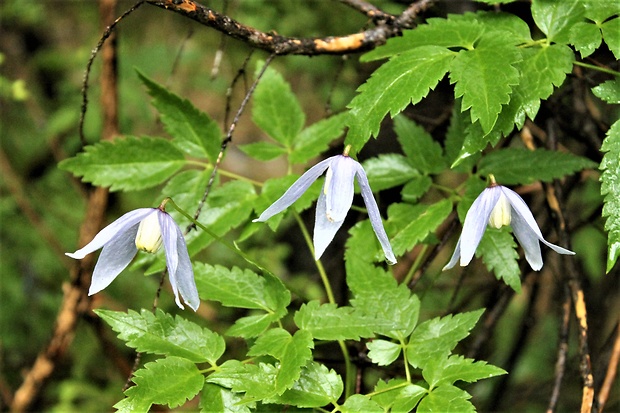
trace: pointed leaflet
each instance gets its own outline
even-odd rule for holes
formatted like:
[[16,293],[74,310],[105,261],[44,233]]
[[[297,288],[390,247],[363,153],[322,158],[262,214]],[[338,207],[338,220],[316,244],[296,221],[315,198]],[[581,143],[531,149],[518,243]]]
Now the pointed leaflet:
[[481,176],[493,174],[498,182],[505,185],[522,184],[527,184],[537,181],[548,182],[585,169],[593,168],[597,165],[588,159],[565,152],[551,151],[544,149],[539,149],[532,151],[526,149],[506,148],[489,153],[480,161],[478,171]]
[[503,105],[509,103],[512,86],[518,84],[520,74],[514,66],[521,60],[520,52],[515,46],[516,41],[508,32],[500,31],[486,32],[479,40],[473,49],[460,51],[451,64],[450,81],[455,84],[455,97],[462,97],[461,111],[470,110],[472,122],[479,121],[485,134],[491,131],[496,122]]
[[250,413],[254,410],[249,409],[255,407],[255,403],[250,402],[246,404],[242,402],[243,397],[240,393],[235,393],[228,389],[214,384],[206,383],[201,393],[200,404],[201,412],[208,413],[220,412],[223,413]]
[[293,336],[285,330],[280,328],[274,328],[258,337],[248,353],[249,356],[255,356],[270,355],[280,361],[276,366],[277,371],[274,383],[276,393],[281,394],[287,389],[291,387],[294,382],[299,379],[301,370],[312,358],[312,354],[311,349],[315,347],[312,338],[309,332],[302,330],[298,330]]
[[403,156],[398,154],[381,154],[377,156],[366,160],[362,164],[367,175],[369,183],[373,191],[379,191],[401,185],[421,174],[414,168],[409,160]]
[[344,404],[340,408],[341,413],[358,413],[362,412],[367,413],[384,413],[384,411],[379,404],[369,398],[368,396],[360,394],[354,394],[347,398]]
[[204,378],[194,363],[186,359],[178,357],[169,357],[145,364],[144,368],[136,371],[131,379],[136,385],[125,391],[127,398],[113,406],[123,412],[134,412],[140,410],[138,406],[143,407],[148,404],[147,411],[151,404],[162,404],[174,408],[181,405],[198,394],[204,385]]
[[216,333],[184,319],[179,316],[173,317],[159,309],[155,314],[144,309],[140,313],[130,310],[126,313],[99,309],[94,311],[118,333],[120,339],[126,342],[127,346],[134,348],[139,352],[184,357],[195,363],[207,361],[211,364],[215,364],[225,351],[225,343],[223,338]]
[[385,58],[404,53],[416,47],[425,46],[440,46],[448,48],[460,47],[463,48],[472,48],[477,39],[483,34],[485,27],[474,19],[468,18],[464,18],[464,15],[450,15],[447,19],[441,18],[430,18],[425,23],[418,26],[412,30],[404,30],[402,36],[390,38],[385,45],[379,47],[363,55],[360,61],[370,61]]
[[610,128],[602,145],[601,149],[605,154],[599,168],[603,171],[600,178],[601,184],[601,193],[604,197],[603,216],[606,217],[605,228],[608,232],[608,242],[607,273],[611,270],[620,255],[620,160],[620,121],[616,121]]
[[533,0],[531,9],[534,20],[539,29],[546,35],[549,42],[562,43],[569,43],[570,30],[575,24],[582,21],[584,14],[584,8],[581,0],[564,0],[560,1],[552,0]]
[[407,413],[412,411],[422,397],[427,394],[427,389],[423,387],[409,383],[403,379],[390,379],[387,383],[381,380],[378,381],[374,389],[372,399],[380,405],[387,411],[391,413]]
[[299,310],[295,313],[294,320],[296,325],[301,329],[306,330],[311,333],[314,339],[323,340],[358,340],[362,337],[372,337],[377,329],[383,328],[390,325],[388,320],[378,320],[361,314],[352,307],[338,307],[334,304],[329,303],[321,305],[316,299],[306,304],[303,304]]
[[[452,201],[448,198],[431,205],[427,206],[418,205],[412,206],[405,204],[392,204],[388,209],[388,222],[397,222],[391,227],[398,228],[391,241],[395,255],[401,255],[410,250],[417,244],[422,241],[440,225],[441,225],[452,211]],[[404,214],[412,218],[406,222],[402,222]]]
[[159,184],[168,179],[186,163],[184,156],[172,143],[165,139],[145,137],[141,138],[127,137],[113,142],[104,141],[85,147],[84,151],[59,163],[60,168],[71,172],[75,175],[81,177],[83,181],[92,183],[97,186],[110,187],[110,191],[123,190],[137,190],[149,188]]
[[371,136],[377,136],[381,122],[388,112],[392,117],[399,113],[409,104],[416,104],[434,88],[447,71],[450,63],[454,57],[454,53],[444,47],[432,46],[422,46],[397,56],[384,64],[358,89],[359,93],[350,103],[349,132],[345,143],[353,145],[355,149],[359,150]]
[[230,269],[220,266],[213,266],[202,263],[194,263],[195,280],[200,296],[204,300],[212,300],[220,302],[225,306],[238,308],[257,309],[263,310],[269,313],[282,313],[290,301],[290,293],[279,280],[271,276],[261,277],[250,270],[242,270],[236,267]]
[[488,364],[484,361],[477,361],[458,355],[453,355],[446,358],[441,358],[435,359],[428,363],[422,372],[425,381],[433,388],[443,384],[451,385],[460,380],[470,383],[483,379],[494,377],[500,375],[507,374],[506,371],[498,367]]
[[[516,65],[521,73],[521,78],[513,94],[519,97],[518,103],[522,106],[515,111],[518,115],[522,113],[534,119],[538,111],[541,99],[546,99],[553,93],[554,87],[562,86],[567,74],[571,72],[575,58],[574,54],[568,46],[563,44],[555,44],[538,48],[526,48],[522,50],[523,61]],[[515,119],[515,123],[522,125],[523,121]]]
[[367,343],[367,347],[369,351],[367,355],[370,360],[380,366],[386,366],[392,364],[397,359],[401,352],[402,348],[400,344],[380,339],[375,339]]
[[591,89],[594,95],[606,102],[612,104],[620,104],[620,79],[615,79],[607,81]]
[[330,370],[324,365],[311,361],[301,370],[300,378],[294,383],[292,387],[279,396],[270,399],[269,402],[292,405],[303,408],[306,407],[319,407],[327,405],[331,403],[336,403],[343,391],[343,383],[341,378],[334,370]]
[[607,21],[602,24],[602,28],[603,38],[608,47],[612,52],[616,59],[620,59],[620,16],[615,18]]
[[289,156],[290,163],[295,164],[299,164],[304,163],[317,156],[329,148],[329,144],[340,136],[343,132],[348,116],[347,111],[321,120],[311,125],[300,132],[293,142],[293,149]]
[[181,98],[138,71],[138,75],[143,83],[147,86],[149,95],[153,98],[152,103],[159,113],[166,130],[173,138],[173,142],[186,153],[194,157],[208,158],[212,163],[216,160],[220,150],[222,133],[216,122],[207,115],[196,108],[187,100]]
[[574,45],[576,50],[580,52],[581,57],[584,58],[592,54],[600,45],[602,41],[602,34],[599,28],[595,24],[583,22],[578,22],[570,29],[570,43]]
[[[291,147],[294,139],[301,131],[305,122],[305,116],[297,99],[291,90],[290,86],[279,73],[269,67],[262,76],[254,92],[253,100],[252,119],[258,126],[272,138],[287,147]],[[260,61],[258,67],[263,66]]]
[[417,326],[410,338],[409,342],[406,349],[408,361],[413,367],[424,367],[434,359],[441,357],[447,357],[454,348],[458,342],[469,335],[469,331],[474,327],[484,310],[483,309],[475,311],[457,314],[444,317],[431,319]]
[[446,412],[475,413],[476,411],[475,407],[468,400],[472,398],[467,392],[452,385],[441,385],[434,389],[425,397],[421,401],[416,410],[417,413]]
[[446,164],[441,146],[431,135],[413,121],[407,118],[403,115],[399,115],[394,120],[394,129],[397,135],[397,138],[410,164],[423,173],[432,174],[442,172]]
[[521,271],[518,264],[518,254],[516,250],[516,244],[511,233],[505,230],[499,230],[489,227],[486,230],[476,251],[477,256],[481,256],[489,271],[493,271],[497,279],[501,279],[515,291],[518,293],[521,291],[521,282],[520,277]]
[[243,401],[247,401],[258,400],[275,396],[276,393],[274,384],[277,371],[273,365],[260,362],[256,364],[249,364],[243,363],[237,360],[229,360],[221,365],[219,369],[207,377],[206,381],[230,389],[234,392],[245,393],[246,397]]
[[374,332],[396,339],[402,339],[410,334],[416,324],[418,319],[420,303],[418,298],[410,292],[406,285],[399,285],[391,274],[373,264],[374,249],[367,252],[367,240],[372,237],[372,230],[368,221],[363,221],[350,230],[351,235],[347,241],[345,255],[347,278],[347,284],[354,296],[351,300],[351,304],[359,313],[377,320],[381,320],[386,324],[376,326]]
[[269,161],[274,159],[286,153],[288,151],[284,147],[268,142],[255,142],[250,144],[239,145],[239,149],[249,156],[260,161]]

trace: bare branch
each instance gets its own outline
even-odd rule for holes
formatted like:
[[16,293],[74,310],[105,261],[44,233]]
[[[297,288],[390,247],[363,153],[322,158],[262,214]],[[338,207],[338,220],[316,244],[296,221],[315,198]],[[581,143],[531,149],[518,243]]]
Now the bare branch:
[[[403,29],[414,27],[414,20],[420,12],[431,6],[432,0],[419,0],[413,3],[399,16],[392,18],[387,18],[388,14],[382,13],[387,20],[379,24],[374,28],[358,33],[341,36],[333,36],[318,38],[299,38],[282,36],[275,33],[267,33],[242,24],[208,7],[191,0],[145,0],[149,4],[162,8],[173,11],[204,25],[213,28],[245,43],[252,47],[261,49],[277,55],[304,55],[349,54],[369,50],[384,43],[389,38],[399,35]],[[370,5],[363,6],[363,2],[350,0],[347,2],[358,9],[362,8],[370,13],[374,10]]]

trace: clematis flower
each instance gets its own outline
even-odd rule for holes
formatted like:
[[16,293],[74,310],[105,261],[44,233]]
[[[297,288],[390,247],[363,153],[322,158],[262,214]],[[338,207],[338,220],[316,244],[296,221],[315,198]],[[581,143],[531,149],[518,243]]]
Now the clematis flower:
[[387,261],[391,264],[395,264],[396,260],[382,223],[381,217],[364,169],[358,162],[348,156],[348,149],[344,154],[331,157],[320,162],[307,171],[277,200],[262,213],[254,222],[263,222],[286,209],[291,205],[311,186],[314,181],[326,171],[326,180],[317,202],[314,233],[313,238],[315,259],[318,260],[333,239],[335,234],[342,225],[347,214],[352,205],[354,193],[354,178],[358,182],[368,213],[371,225],[380,243]]
[[497,184],[491,175],[491,185],[478,196],[467,213],[464,223],[462,232],[450,261],[442,270],[453,268],[460,257],[460,265],[465,266],[469,264],[488,225],[498,229],[505,225],[511,225],[514,235],[525,250],[525,258],[533,270],[539,271],[543,264],[539,241],[561,254],[574,255],[575,253],[571,251],[550,243],[544,239],[540,230],[529,208],[522,198],[515,192],[503,186]]
[[97,250],[103,248],[93,272],[89,295],[93,295],[107,287],[128,265],[132,261],[138,250],[154,253],[160,248],[163,243],[170,282],[175,296],[176,304],[182,309],[184,308],[179,299],[179,292],[187,305],[196,311],[200,303],[193,272],[187,248],[182,232],[171,216],[164,211],[165,200],[159,208],[141,208],[128,212],[109,225],[102,229],[87,245],[73,253],[65,253],[71,258],[80,259]]

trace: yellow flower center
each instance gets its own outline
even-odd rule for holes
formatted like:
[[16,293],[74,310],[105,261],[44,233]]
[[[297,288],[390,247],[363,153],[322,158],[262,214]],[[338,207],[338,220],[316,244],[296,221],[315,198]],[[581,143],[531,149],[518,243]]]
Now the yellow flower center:
[[140,223],[135,240],[135,244],[138,249],[146,252],[153,253],[157,252],[161,246],[162,242],[162,236],[157,213],[152,213]]
[[501,227],[506,225],[510,225],[511,221],[511,207],[509,202],[506,196],[502,193],[491,213],[489,220],[489,225],[497,229],[501,228]]

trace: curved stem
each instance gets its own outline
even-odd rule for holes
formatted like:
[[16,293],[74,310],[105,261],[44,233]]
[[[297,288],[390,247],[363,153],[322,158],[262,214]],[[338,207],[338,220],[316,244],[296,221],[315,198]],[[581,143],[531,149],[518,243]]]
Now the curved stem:
[[599,71],[605,73],[610,74],[617,77],[620,77],[620,72],[604,67],[594,65],[578,61],[573,62],[575,65]]
[[425,244],[422,248],[415,261],[406,275],[401,284],[408,285],[416,271],[419,269],[422,262],[422,260],[429,246]]

